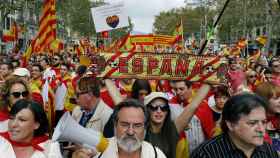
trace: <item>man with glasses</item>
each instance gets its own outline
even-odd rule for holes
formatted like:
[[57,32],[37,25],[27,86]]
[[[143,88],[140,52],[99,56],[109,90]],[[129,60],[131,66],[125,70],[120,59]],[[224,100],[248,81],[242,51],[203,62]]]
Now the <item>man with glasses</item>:
[[[77,106],[73,109],[72,115],[75,120],[81,125],[86,128],[90,128],[100,132],[102,133],[104,129],[105,124],[107,123],[113,111],[112,110],[100,97],[100,81],[96,78],[92,76],[87,76],[80,78],[77,84],[76,91]],[[74,146],[69,146],[65,148],[70,150],[75,151],[80,148],[76,145],[72,145]]]
[[191,158],[215,158],[220,157],[227,158],[225,157],[244,158],[244,157],[251,158],[278,158],[277,152],[272,149],[271,145],[270,145],[264,141],[266,130],[266,124],[267,120],[266,116],[266,112],[268,104],[264,99],[256,95],[248,93],[244,93],[232,97],[226,102],[222,113],[222,117],[221,126],[223,133],[220,135],[202,144],[192,153]]
[[78,82],[76,90],[76,97],[78,106],[75,107],[72,114],[74,119],[78,121],[80,125],[81,125],[87,128],[92,128],[98,131],[103,132],[104,127],[112,113],[112,109],[100,98],[100,81],[96,78],[92,76],[85,76],[87,77],[82,77]]
[[[118,158],[122,157],[141,158],[166,158],[162,151],[156,147],[145,141],[144,142],[146,124],[147,120],[147,113],[145,107],[139,101],[132,99],[128,99],[121,102],[115,107],[113,115],[115,136],[116,137],[110,138],[108,147],[106,149],[103,153],[99,153],[93,158]],[[90,153],[84,150],[80,150],[75,152],[73,158],[89,158]]]

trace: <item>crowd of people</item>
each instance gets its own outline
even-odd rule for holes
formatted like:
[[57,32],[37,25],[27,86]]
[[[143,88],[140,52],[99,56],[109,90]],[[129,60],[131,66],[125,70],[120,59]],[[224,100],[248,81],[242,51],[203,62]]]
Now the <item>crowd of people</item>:
[[[36,54],[31,57],[27,66],[22,68],[20,59],[16,56],[6,56],[1,58],[0,65],[0,86],[1,90],[0,109],[0,157],[23,158],[58,158],[62,157],[83,158],[95,157],[100,158],[189,158],[217,158],[224,157],[276,158],[280,156],[280,56],[275,56],[266,60],[262,57],[245,59],[238,56],[227,56],[226,71],[224,75],[224,80],[219,83],[193,82],[186,80],[159,80],[98,78],[90,67],[80,64],[78,57],[70,53],[52,55]],[[108,141],[106,149],[101,151],[97,149],[90,149],[74,142],[60,142],[51,140],[52,135],[59,120],[65,112],[70,112],[74,120],[81,126],[100,132]]]

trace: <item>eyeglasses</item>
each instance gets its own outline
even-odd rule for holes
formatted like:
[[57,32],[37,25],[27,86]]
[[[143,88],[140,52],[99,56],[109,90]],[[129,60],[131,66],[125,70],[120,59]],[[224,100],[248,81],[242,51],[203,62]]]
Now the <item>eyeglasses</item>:
[[78,96],[88,93],[88,91],[83,91],[81,92],[76,92],[76,97],[80,97]]
[[20,96],[25,97],[27,97],[29,93],[28,91],[24,91],[22,92],[12,92],[11,95],[12,95],[16,98],[19,98]]
[[160,105],[154,106],[150,105],[148,106],[150,110],[154,112],[158,110],[159,109],[164,112],[168,111],[169,107],[168,105]]
[[130,128],[131,128],[136,131],[139,131],[143,129],[144,127],[144,123],[135,123],[123,122],[119,122],[119,126],[124,129],[127,130]]

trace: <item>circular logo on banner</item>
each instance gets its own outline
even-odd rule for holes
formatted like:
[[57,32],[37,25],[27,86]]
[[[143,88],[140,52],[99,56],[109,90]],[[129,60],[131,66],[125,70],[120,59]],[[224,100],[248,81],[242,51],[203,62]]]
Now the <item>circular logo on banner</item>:
[[115,28],[116,28],[119,23],[119,17],[116,15],[112,15],[114,16],[109,16],[106,18],[106,22],[110,27]]

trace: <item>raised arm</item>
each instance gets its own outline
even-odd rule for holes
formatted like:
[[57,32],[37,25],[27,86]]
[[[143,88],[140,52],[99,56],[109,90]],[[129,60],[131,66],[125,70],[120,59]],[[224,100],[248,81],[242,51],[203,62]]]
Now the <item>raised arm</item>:
[[105,84],[110,96],[111,96],[114,103],[116,105],[125,99],[121,94],[120,92],[114,83],[111,79],[105,79]]
[[206,84],[203,84],[201,88],[198,91],[196,95],[192,100],[190,104],[186,106],[181,114],[176,118],[175,123],[178,133],[179,133],[185,129],[188,125],[197,109],[200,104],[207,95],[210,89],[210,85]]

